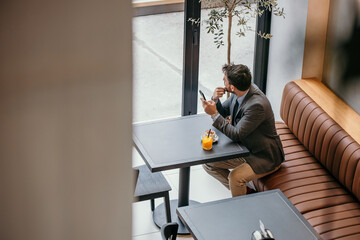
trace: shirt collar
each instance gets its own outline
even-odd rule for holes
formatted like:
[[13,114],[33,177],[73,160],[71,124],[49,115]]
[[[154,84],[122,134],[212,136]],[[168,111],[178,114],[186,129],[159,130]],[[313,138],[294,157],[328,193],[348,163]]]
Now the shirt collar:
[[238,98],[237,99],[237,100],[239,104],[239,107],[248,93],[249,91],[248,89],[245,94],[242,96]]

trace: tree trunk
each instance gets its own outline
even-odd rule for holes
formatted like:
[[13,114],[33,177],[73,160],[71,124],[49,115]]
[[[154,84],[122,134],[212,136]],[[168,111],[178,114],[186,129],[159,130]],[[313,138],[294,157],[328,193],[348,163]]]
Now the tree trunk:
[[[227,51],[227,64],[230,65],[231,61],[231,34],[232,22],[232,18],[233,16],[231,11],[229,12],[228,21],[229,21],[228,24],[228,29],[227,44],[228,42]],[[230,94],[231,93],[227,92],[227,98],[229,98]]]
[[227,64],[230,64],[231,60],[231,36],[232,22],[232,18],[233,16],[231,11],[229,12],[228,21],[229,21],[228,24],[228,29],[227,44],[228,42],[227,51]]

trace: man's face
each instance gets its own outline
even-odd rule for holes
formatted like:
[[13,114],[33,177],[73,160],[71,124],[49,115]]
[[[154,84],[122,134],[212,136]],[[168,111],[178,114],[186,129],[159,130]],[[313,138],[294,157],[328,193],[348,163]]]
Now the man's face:
[[231,89],[230,85],[231,86],[231,84],[229,82],[228,78],[225,74],[223,78],[225,89],[225,90],[231,93],[233,92]]

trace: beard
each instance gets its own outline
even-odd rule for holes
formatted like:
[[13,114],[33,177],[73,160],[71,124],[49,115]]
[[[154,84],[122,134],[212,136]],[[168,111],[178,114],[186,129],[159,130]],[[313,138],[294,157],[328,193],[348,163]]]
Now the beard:
[[232,89],[225,87],[224,90],[225,88],[225,93],[228,92],[228,93],[232,93],[234,92],[230,90]]

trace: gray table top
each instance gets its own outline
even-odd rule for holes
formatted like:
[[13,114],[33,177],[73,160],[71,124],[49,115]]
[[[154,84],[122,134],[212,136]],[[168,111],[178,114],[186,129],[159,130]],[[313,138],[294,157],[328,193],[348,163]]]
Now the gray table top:
[[295,240],[302,240],[321,239],[320,237],[312,227],[279,189],[232,198],[190,206],[182,207],[177,209],[177,213],[194,237],[199,240],[220,240],[218,239],[228,240],[251,239],[252,233],[257,230],[260,230],[259,223],[261,219],[266,228],[272,232],[276,240],[288,239]]
[[[152,172],[187,167],[199,164],[224,160],[247,155],[249,152],[247,148],[233,141],[212,126],[212,120],[209,115],[203,114],[194,115],[142,123],[137,123],[133,124],[133,141],[136,148]],[[218,142],[213,144],[213,149],[209,151],[202,150],[201,135],[209,128],[215,131],[219,138]]]

